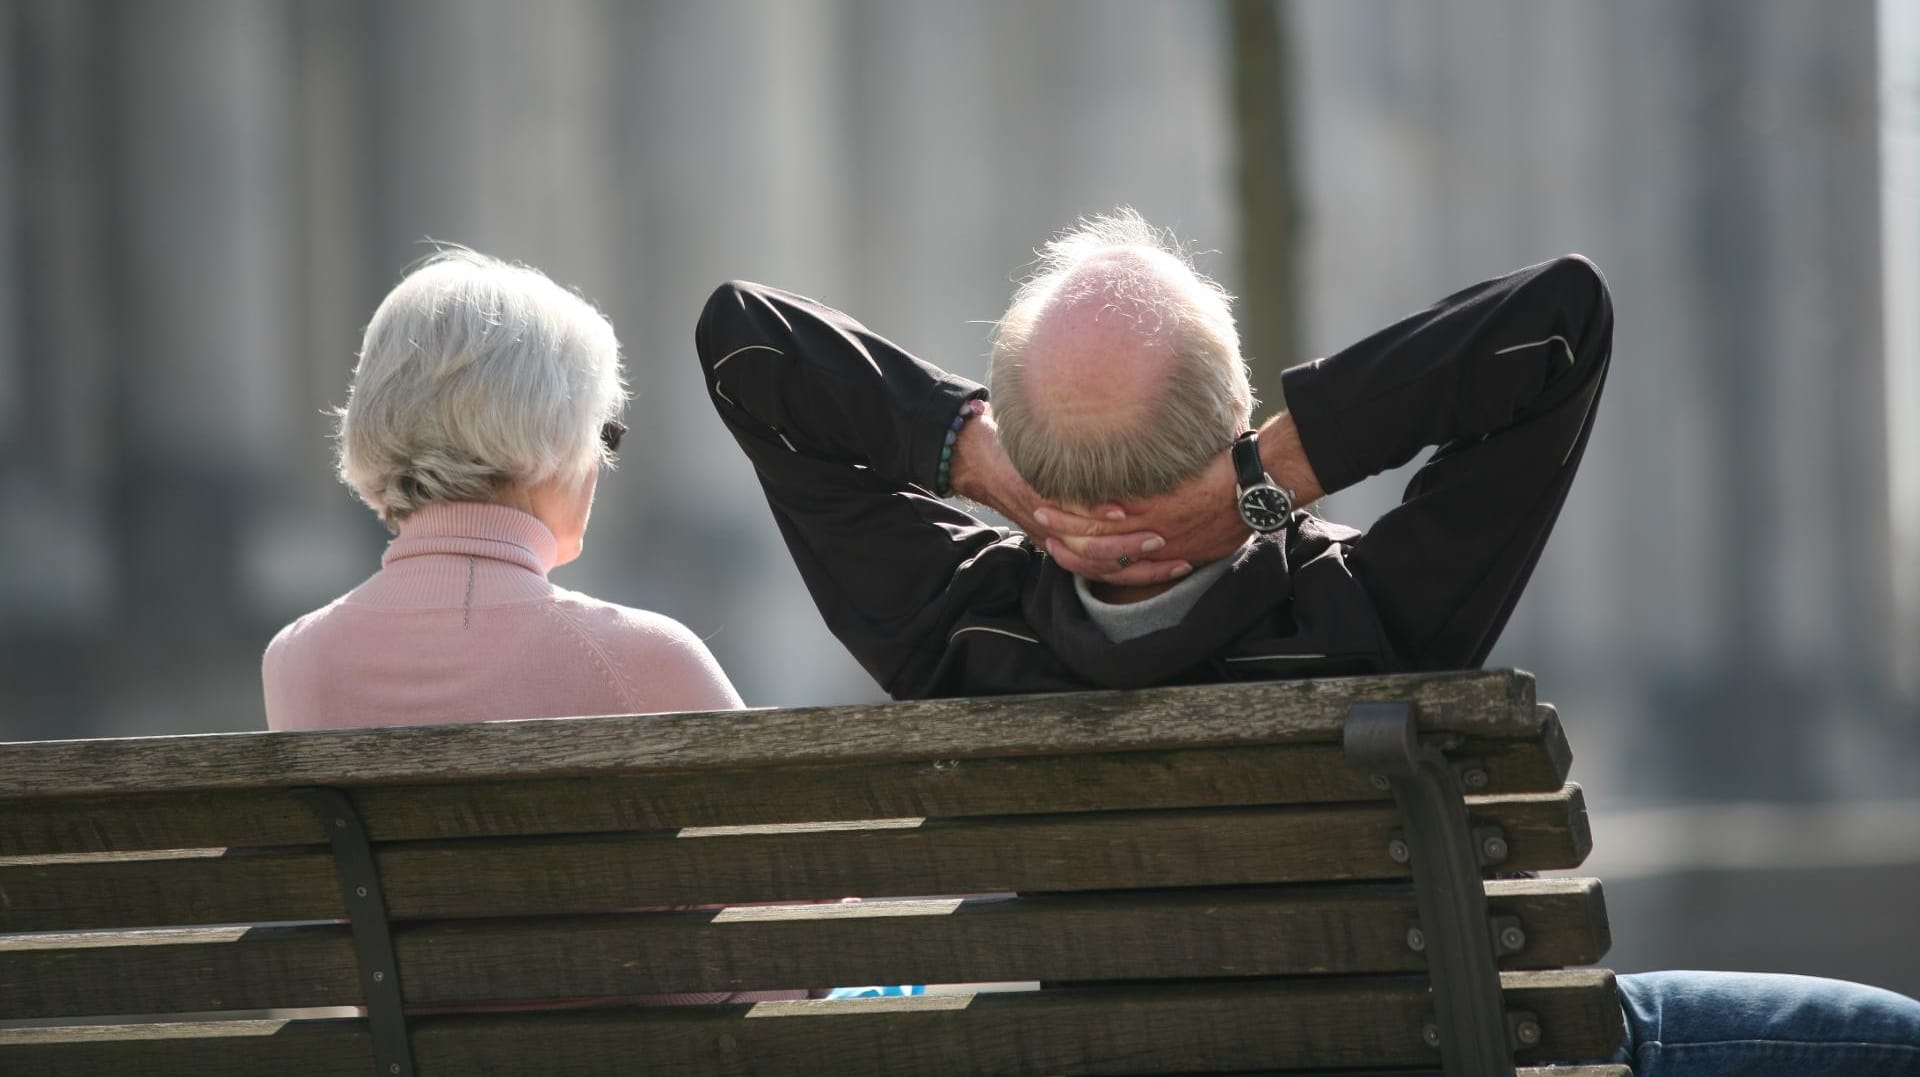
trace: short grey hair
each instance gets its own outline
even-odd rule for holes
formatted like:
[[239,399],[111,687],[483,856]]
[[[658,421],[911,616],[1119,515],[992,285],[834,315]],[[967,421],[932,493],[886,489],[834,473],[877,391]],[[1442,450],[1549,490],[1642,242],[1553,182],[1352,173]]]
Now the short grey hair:
[[[1198,473],[1249,424],[1254,402],[1227,291],[1197,270],[1185,248],[1129,207],[1085,219],[1041,248],[1036,270],[1019,287],[993,333],[988,379],[1001,440],[1016,471],[1044,499],[1082,505],[1153,496],[1174,488]],[[1117,425],[1085,430],[1065,429],[1028,400],[1023,380],[1028,346],[1041,316],[1057,301],[1103,295],[1154,319],[1154,333],[1167,335],[1174,357],[1167,384],[1145,429]],[[1080,271],[1097,258],[1111,271],[1093,275]]]
[[629,397],[621,375],[618,342],[609,321],[588,302],[533,268],[507,263],[466,249],[442,250],[411,271],[382,301],[367,327],[345,407],[338,411],[338,474],[392,528],[428,502],[492,501],[503,488],[554,481],[581,482],[608,458],[599,436],[603,423],[619,414]]

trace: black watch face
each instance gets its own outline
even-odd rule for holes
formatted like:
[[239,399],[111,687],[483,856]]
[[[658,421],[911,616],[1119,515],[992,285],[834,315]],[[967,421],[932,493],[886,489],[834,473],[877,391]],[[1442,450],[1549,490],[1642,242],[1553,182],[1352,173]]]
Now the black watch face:
[[1278,489],[1270,486],[1262,486],[1247,490],[1240,499],[1239,509],[1242,519],[1254,530],[1265,533],[1279,530],[1285,523],[1291,507],[1286,495]]

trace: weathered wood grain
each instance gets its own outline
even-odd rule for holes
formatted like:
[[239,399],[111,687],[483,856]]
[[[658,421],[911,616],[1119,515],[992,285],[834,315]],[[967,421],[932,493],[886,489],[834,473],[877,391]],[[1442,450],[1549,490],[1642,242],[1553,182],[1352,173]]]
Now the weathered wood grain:
[[[1133,980],[1419,971],[1425,958],[1405,945],[1406,929],[1419,918],[1410,886],[1397,883],[882,902],[403,925],[395,935],[407,1003],[441,1006],[497,1001],[834,986],[838,984]],[[343,925],[290,928],[222,928],[67,936],[0,937],[0,1013],[26,1018],[354,1005],[362,1003],[350,936]],[[1529,943],[1502,963],[1512,969],[1594,963],[1604,954],[1605,914],[1597,880],[1492,881],[1488,887],[1492,912],[1518,917]]]
[[292,927],[225,927],[63,935],[0,936],[0,1015],[20,1019],[58,1019],[105,1015],[186,1013],[359,1005],[363,1003],[350,931],[345,924]]
[[[635,1074],[697,1075],[899,1073],[946,1075],[989,1073],[1124,1074],[1435,1065],[1438,1052],[1422,1043],[1420,1031],[1431,1010],[1423,977],[1364,977],[1069,989],[1007,994],[825,1002],[762,1003],[751,1006],[622,1008],[603,1011],[419,1018],[412,1035],[420,1077],[575,1077]],[[348,1073],[356,1049],[363,1075],[366,1055],[356,1021],[294,1022],[268,1034],[199,1024],[156,1037],[150,1029],[0,1032],[0,1068],[50,1077],[138,1072],[149,1077],[229,1077],[270,1072],[308,1077]],[[1566,1057],[1603,1057],[1618,1040],[1620,1013],[1610,972],[1503,974],[1510,1005],[1537,1013],[1544,1033],[1541,1049]]]
[[[1518,1062],[1540,1065],[1560,1060],[1606,1060],[1625,1042],[1626,1028],[1614,976],[1610,970],[1568,969],[1521,973],[1501,972],[1501,979],[1508,1013],[1532,1011],[1537,1017],[1544,1033],[1538,1045],[1516,1052]],[[1569,1005],[1577,999],[1580,1005]]]
[[373,1073],[372,1045],[364,1019],[284,1020],[275,1019],[61,1027],[45,1029],[0,1029],[0,1073],[55,1077],[251,1077],[370,1077]]
[[[1525,674],[1492,672],[769,711],[0,746],[0,932],[337,919],[343,911],[324,832],[290,790],[310,784],[350,788],[375,840],[410,1005],[486,1011],[414,1018],[421,1074],[1140,1072],[1343,1070],[1343,1076],[1430,1071],[1438,1055],[1419,1038],[1432,1004],[1404,930],[1417,916],[1401,867],[1385,852],[1397,813],[1339,754],[1340,725],[1353,701],[1415,700],[1427,738],[1484,765],[1489,796],[1469,798],[1475,822],[1501,826],[1511,854],[1495,871],[1575,867],[1592,844],[1563,731]],[[0,937],[0,1014],[50,1017],[354,1004],[358,973],[344,924]],[[0,1073],[365,1075],[371,1055],[361,1020],[295,1020],[0,1032]],[[738,1006],[499,1012],[500,1001],[844,984],[1014,979],[1127,983],[1012,995]],[[1597,882],[1499,879],[1488,884],[1492,912],[1519,917],[1529,940],[1507,969],[1596,960],[1609,941]],[[1622,1032],[1610,973],[1505,974],[1510,1005],[1539,1015],[1546,1039],[1527,1058],[1606,1056]],[[1026,896],[645,912],[645,907],[1008,890]],[[1590,1067],[1560,1077],[1623,1077]]]
[[[1389,804],[1357,804],[867,822],[836,828],[790,826],[389,844],[375,848],[390,915],[398,919],[567,914],[640,907],[1014,891],[1072,891],[1402,878],[1408,871],[1386,853],[1400,817]],[[342,904],[327,853],[294,850],[264,856],[139,859],[120,854],[94,862],[15,863],[0,867],[0,931],[21,932],[339,918]],[[1500,871],[1576,868],[1591,848],[1581,790],[1569,784],[1562,792],[1475,800],[1471,814],[1506,831],[1511,853]]]
[[1530,865],[1538,854],[1553,858],[1572,857],[1576,868],[1593,851],[1590,822],[1583,792],[1578,785],[1571,783],[1555,794],[1524,794],[1495,798],[1468,797],[1465,802],[1475,825],[1485,822],[1499,825],[1512,852],[1512,858],[1499,869],[1508,872],[1527,870],[1560,870],[1556,868],[1537,868]]
[[1492,737],[1532,735],[1539,727],[1532,677],[1514,670],[1212,685],[1161,689],[626,718],[552,719],[376,729],[17,743],[0,747],[0,797],[137,791],[256,788],[308,784],[353,785],[646,772],[675,769],[922,761],[1041,754],[1213,747],[1265,743],[1333,742],[1352,702],[1410,699],[1419,705],[1427,729]]
[[[1386,796],[1346,763],[1336,744],[1308,744],[855,765],[702,770],[580,778],[361,787],[353,792],[364,822],[374,840],[407,840],[549,833],[576,833],[911,816],[931,817],[1376,800]],[[321,843],[328,837],[305,803],[286,789],[263,789],[0,799],[0,857],[85,852]],[[1488,793],[1551,792],[1563,785],[1569,767],[1558,722],[1544,721],[1533,736],[1510,739],[1469,738],[1457,754],[1484,764]]]
[[228,858],[211,849],[201,855],[138,859],[118,857],[0,866],[0,932],[33,932],[338,919],[345,917],[332,855],[323,849]]
[[[1283,1071],[1267,1069],[1237,1073],[1231,1077],[1445,1077],[1443,1070],[1423,1068],[1396,1068],[1389,1070],[1374,1069],[1329,1071],[1319,1070],[1293,1070]],[[1521,1066],[1516,1069],[1516,1077],[1633,1077],[1631,1070],[1624,1065],[1551,1065],[1547,1066]]]

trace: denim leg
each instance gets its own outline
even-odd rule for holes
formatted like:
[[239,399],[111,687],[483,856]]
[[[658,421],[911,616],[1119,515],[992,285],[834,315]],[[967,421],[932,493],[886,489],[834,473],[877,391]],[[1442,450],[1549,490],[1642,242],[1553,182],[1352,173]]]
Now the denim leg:
[[1889,991],[1848,982],[1800,976],[1720,972],[1676,971],[1621,975],[1618,979],[1628,1031],[1627,1047],[1610,1061],[1628,1063],[1639,1077],[1920,1077],[1920,1002]]

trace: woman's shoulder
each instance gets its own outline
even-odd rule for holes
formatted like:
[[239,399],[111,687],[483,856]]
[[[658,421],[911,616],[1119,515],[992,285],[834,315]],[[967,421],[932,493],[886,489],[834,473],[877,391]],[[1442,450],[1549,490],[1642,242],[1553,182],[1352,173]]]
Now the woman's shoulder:
[[551,599],[556,610],[570,619],[599,631],[614,634],[631,642],[676,646],[701,643],[698,635],[688,626],[668,615],[649,610],[626,606],[556,586]]
[[619,668],[630,685],[647,698],[651,710],[727,709],[742,706],[740,698],[704,640],[693,629],[667,614],[617,604],[556,586],[552,598],[553,610],[598,642],[609,662]]
[[343,596],[288,623],[271,638],[261,657],[261,673],[267,723],[271,729],[301,728],[312,724],[309,715],[317,686],[325,682],[340,652],[351,650],[355,644],[351,633],[342,634],[337,615],[348,597]]
[[269,641],[263,657],[265,662],[270,665],[281,661],[306,649],[317,635],[323,633],[337,610],[345,603],[348,596],[344,595],[323,606],[299,617],[283,626]]

